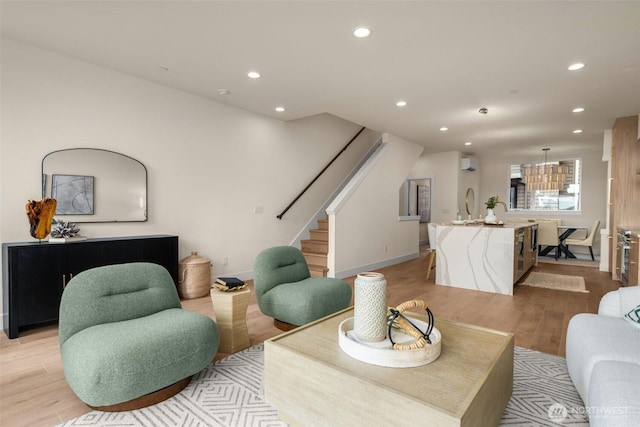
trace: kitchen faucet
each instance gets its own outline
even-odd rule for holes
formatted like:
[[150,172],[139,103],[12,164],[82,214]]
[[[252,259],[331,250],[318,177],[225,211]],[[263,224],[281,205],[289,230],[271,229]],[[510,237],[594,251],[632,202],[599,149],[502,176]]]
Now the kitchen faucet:
[[508,212],[508,208],[505,202],[503,201],[498,200],[497,199],[496,204],[500,204],[503,205],[505,212]]

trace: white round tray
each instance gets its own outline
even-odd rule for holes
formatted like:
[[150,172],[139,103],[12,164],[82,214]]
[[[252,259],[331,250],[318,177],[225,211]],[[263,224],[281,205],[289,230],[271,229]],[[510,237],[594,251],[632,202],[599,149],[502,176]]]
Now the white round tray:
[[[401,368],[406,367],[414,367],[428,364],[436,360],[441,352],[441,333],[435,326],[430,335],[431,343],[422,348],[411,350],[394,350],[388,338],[383,341],[374,343],[359,341],[353,332],[354,317],[351,317],[340,323],[338,331],[339,344],[341,349],[350,356],[364,362],[380,366]],[[415,341],[414,337],[392,329],[394,342],[402,344]],[[412,317],[411,320],[422,330],[426,330],[428,323]]]

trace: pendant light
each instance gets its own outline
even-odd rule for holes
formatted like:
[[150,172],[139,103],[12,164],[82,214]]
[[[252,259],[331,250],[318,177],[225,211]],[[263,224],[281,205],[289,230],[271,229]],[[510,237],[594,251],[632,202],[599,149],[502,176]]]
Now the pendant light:
[[544,164],[524,165],[522,173],[528,191],[559,191],[563,189],[569,170],[568,165],[563,165],[559,163],[548,163],[548,153],[551,148],[543,148],[544,156]]

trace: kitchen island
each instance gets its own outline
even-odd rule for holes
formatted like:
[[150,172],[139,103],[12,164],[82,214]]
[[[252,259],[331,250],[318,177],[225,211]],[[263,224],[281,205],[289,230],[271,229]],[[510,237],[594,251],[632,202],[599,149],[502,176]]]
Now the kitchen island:
[[436,229],[436,284],[508,295],[513,295],[513,286],[529,268],[537,264],[537,223],[509,223],[498,225],[486,225],[482,223],[467,223],[462,225],[438,225]]

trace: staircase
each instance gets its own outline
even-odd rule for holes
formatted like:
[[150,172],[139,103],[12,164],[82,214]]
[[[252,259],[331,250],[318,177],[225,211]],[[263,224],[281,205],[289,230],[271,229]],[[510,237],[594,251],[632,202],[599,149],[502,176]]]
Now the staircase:
[[319,228],[310,230],[310,239],[301,241],[301,250],[307,262],[310,271],[311,277],[326,277],[328,270],[327,265],[328,243],[328,219],[317,220]]

